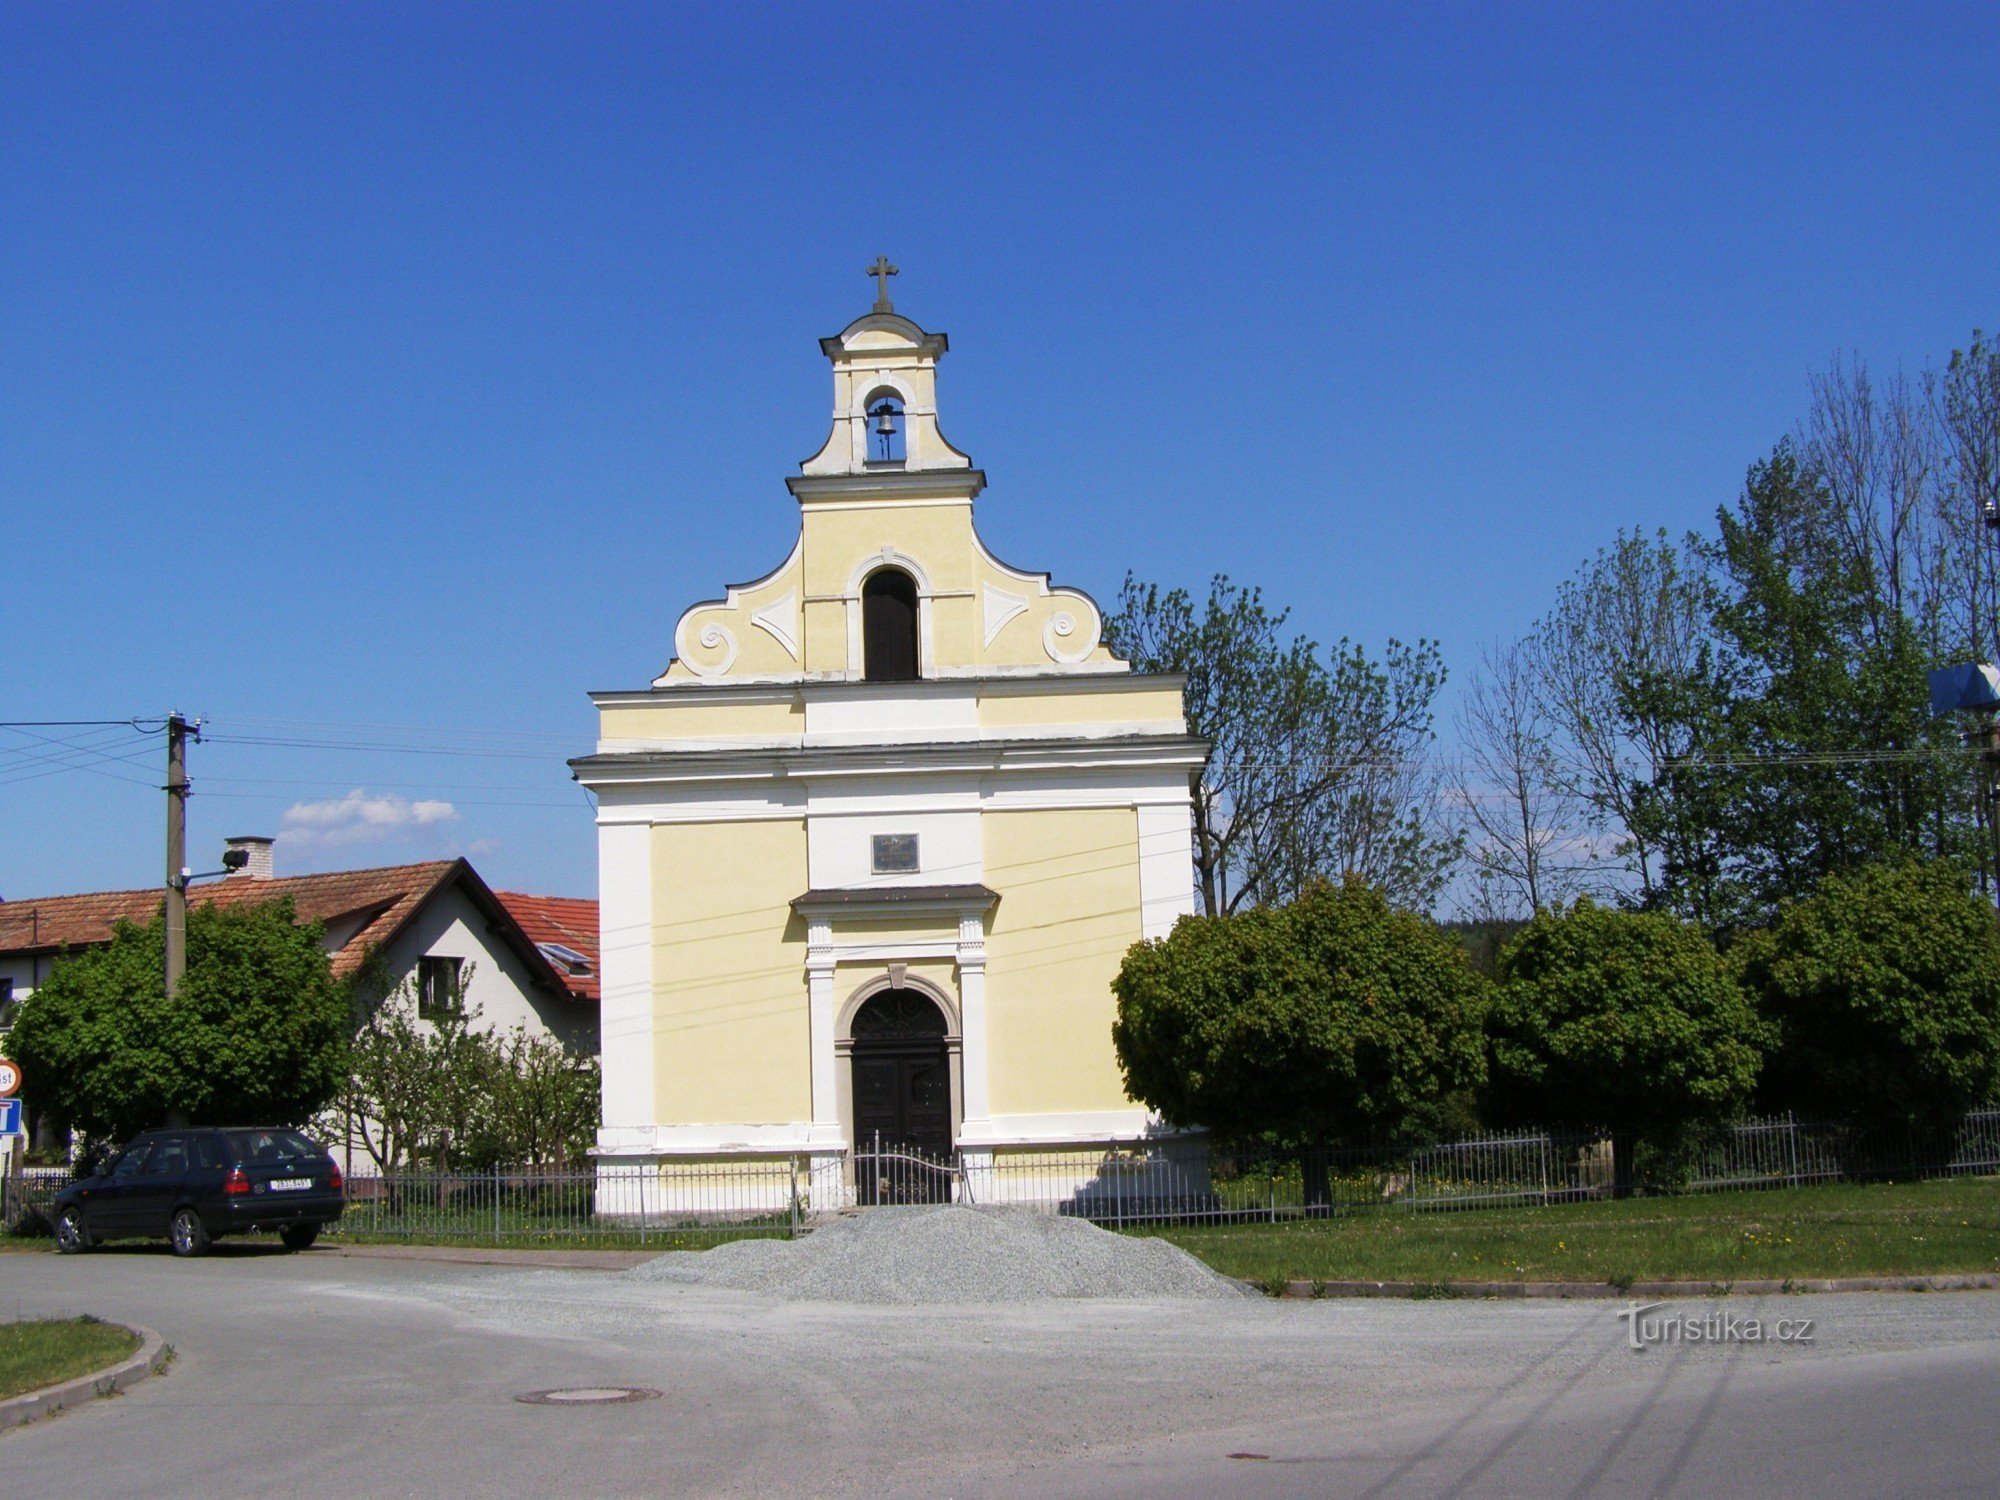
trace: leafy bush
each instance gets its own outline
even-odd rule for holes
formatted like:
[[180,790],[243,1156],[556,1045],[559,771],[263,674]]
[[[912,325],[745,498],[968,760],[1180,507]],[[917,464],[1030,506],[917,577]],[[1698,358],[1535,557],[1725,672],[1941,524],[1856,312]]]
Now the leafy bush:
[[1119,1008],[1113,1036],[1128,1092],[1175,1124],[1205,1126],[1227,1141],[1267,1141],[1290,1151],[1354,1139],[1415,1139],[1438,1133],[1483,1074],[1481,1019],[1487,991],[1459,943],[1422,915],[1393,908],[1379,890],[1352,880],[1340,886],[1317,882],[1290,904],[1219,917],[1184,917],[1167,938],[1134,945],[1114,982]]
[[108,944],[59,959],[25,1006],[10,1036],[10,1049],[30,1079],[36,1111],[95,1136],[119,1138],[163,1123],[174,1112],[196,1125],[233,1123],[302,1124],[340,1089],[348,1034],[346,1001],[332,979],[318,924],[298,925],[289,898],[262,905],[225,908],[195,906],[187,914],[187,971],[174,997],[165,995],[163,917],[144,926],[121,921]]
[[1776,1028],[1777,1043],[1762,1090],[1771,1105],[1878,1130],[1939,1130],[1955,1125],[1966,1111],[1990,1098],[2000,1076],[2000,936],[1991,907],[1972,893],[1963,871],[1951,863],[1877,865],[1822,881],[1812,895],[1785,908],[1772,928],[1748,936],[1731,952],[1744,981]]
[[1489,1018],[1492,1058],[1491,1105],[1508,1121],[1610,1133],[1621,1190],[1630,1183],[1638,1144],[1670,1157],[1691,1130],[1735,1116],[1751,1095],[1769,1034],[1737,980],[1699,929],[1668,915],[1601,908],[1584,898],[1568,909],[1543,911],[1506,946],[1499,958],[1500,987]]

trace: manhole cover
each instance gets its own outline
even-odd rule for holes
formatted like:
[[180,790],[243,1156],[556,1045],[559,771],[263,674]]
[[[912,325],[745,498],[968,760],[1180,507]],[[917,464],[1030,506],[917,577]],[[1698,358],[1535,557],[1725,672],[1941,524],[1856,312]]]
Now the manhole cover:
[[548,1404],[552,1405],[629,1403],[659,1398],[662,1393],[656,1389],[637,1387],[608,1386],[602,1387],[557,1388],[518,1394],[514,1399],[518,1402],[529,1404]]

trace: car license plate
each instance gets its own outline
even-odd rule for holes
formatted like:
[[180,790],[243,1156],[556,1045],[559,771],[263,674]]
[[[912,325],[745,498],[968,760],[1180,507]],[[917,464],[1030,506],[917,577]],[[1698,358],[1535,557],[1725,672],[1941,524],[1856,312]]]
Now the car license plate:
[[271,1191],[276,1192],[309,1190],[313,1187],[314,1178],[302,1178],[273,1180],[269,1185]]

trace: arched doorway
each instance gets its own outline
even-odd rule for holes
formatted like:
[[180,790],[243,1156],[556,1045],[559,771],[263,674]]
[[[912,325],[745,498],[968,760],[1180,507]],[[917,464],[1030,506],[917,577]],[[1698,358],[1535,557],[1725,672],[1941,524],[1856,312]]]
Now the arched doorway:
[[885,1153],[905,1154],[944,1164],[952,1154],[952,1091],[948,1019],[933,1000],[918,990],[889,987],[868,998],[853,1015],[851,1055],[854,1141],[859,1154],[857,1187],[864,1201],[937,1201],[949,1197],[949,1175],[886,1159]]

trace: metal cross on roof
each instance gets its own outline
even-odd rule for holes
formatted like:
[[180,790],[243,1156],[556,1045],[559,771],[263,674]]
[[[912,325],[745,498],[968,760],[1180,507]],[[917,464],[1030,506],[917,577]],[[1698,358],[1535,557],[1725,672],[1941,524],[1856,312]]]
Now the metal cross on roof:
[[899,274],[899,269],[888,262],[885,256],[878,255],[866,273],[878,279],[878,294],[873,310],[878,313],[888,313],[894,310],[887,291],[887,278]]

